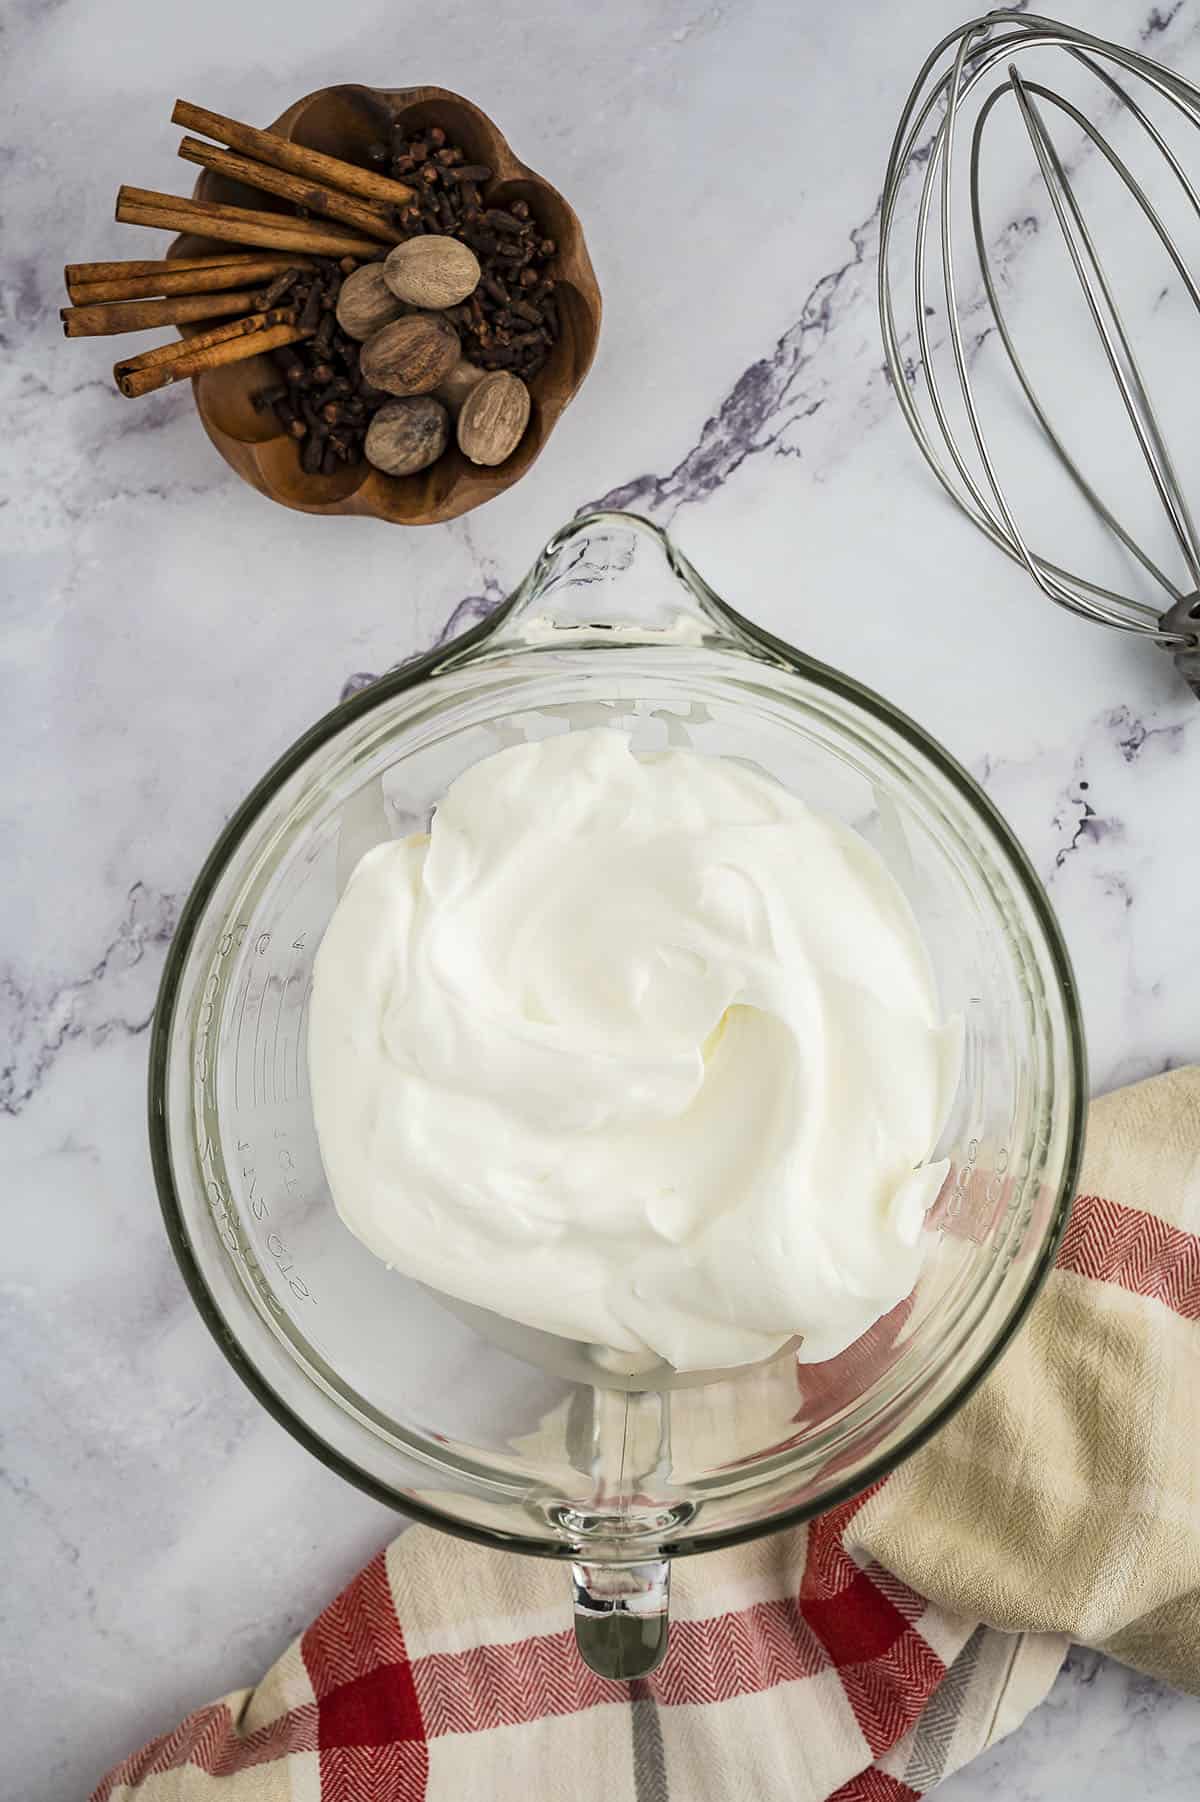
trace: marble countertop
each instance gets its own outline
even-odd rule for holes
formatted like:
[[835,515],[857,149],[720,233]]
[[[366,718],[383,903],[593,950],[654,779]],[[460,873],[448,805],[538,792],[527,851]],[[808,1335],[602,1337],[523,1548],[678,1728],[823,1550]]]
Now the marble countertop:
[[[550,532],[582,505],[604,496],[654,513],[730,600],[777,632],[889,693],[981,777],[1028,847],[1061,916],[1080,981],[1097,1091],[1200,1055],[1192,950],[1199,871],[1200,713],[1161,652],[1068,619],[953,514],[918,461],[883,378],[873,291],[880,174],[903,95],[925,49],[968,9],[958,0],[816,8],[773,0],[488,8],[478,0],[397,9],[373,0],[256,9],[210,0],[203,16],[138,0],[22,0],[3,19],[0,540],[4,563],[3,890],[0,896],[0,1092],[8,1231],[0,1285],[3,1457],[5,1793],[32,1802],[82,1796],[111,1761],[212,1695],[251,1680],[391,1530],[396,1519],[322,1469],[259,1409],[220,1356],[187,1297],[159,1225],[143,1124],[147,1030],[165,948],[199,861],[236,802],[277,753],[357,677],[384,669],[484,611],[516,581]],[[154,254],[110,218],[116,184],[179,185],[169,110],[178,91],[240,117],[266,120],[299,93],[339,78],[395,85],[430,79],[473,95],[580,208],[608,308],[597,366],[543,459],[516,490],[462,522],[423,532],[283,512],[237,481],[204,439],[185,389],[126,403],[112,389],[110,345],[61,341],[55,318],[64,260]],[[1027,1725],[945,1788],[953,1802],[1174,1801],[1195,1794],[1200,1706],[1081,1650]],[[1200,72],[1200,1],[1092,0],[1086,23]],[[1011,274],[1035,268],[1040,200],[1031,188],[1012,194]]]

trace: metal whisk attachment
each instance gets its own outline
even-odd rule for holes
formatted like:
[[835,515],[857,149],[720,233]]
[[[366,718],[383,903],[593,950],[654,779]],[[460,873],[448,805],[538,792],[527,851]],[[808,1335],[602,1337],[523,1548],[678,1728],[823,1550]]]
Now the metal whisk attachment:
[[[1082,617],[1155,640],[1169,650],[1194,691],[1200,696],[1200,538],[1106,267],[1077,195],[1078,169],[1099,154],[1136,205],[1198,313],[1200,287],[1150,191],[1111,142],[1117,126],[1133,135],[1141,156],[1148,140],[1176,208],[1200,225],[1200,195],[1158,118],[1181,123],[1187,141],[1200,125],[1200,89],[1154,60],[1065,24],[1031,14],[999,10],[967,23],[936,46],[919,73],[894,138],[882,196],[879,304],[887,364],[902,410],[923,455],[947,493],[988,538],[1026,569],[1049,598]],[[1009,284],[996,270],[984,230],[980,189],[983,146],[1001,100],[1016,107],[1127,417],[1178,547],[1182,580],[1167,574],[1102,498],[1069,452],[1017,348],[1000,292]],[[990,430],[984,428],[974,353],[993,327],[1028,407],[1074,487],[1167,601],[1124,593],[1066,568],[1033,548],[1018,522]],[[915,258],[906,259],[906,282],[893,278],[902,213],[898,203],[906,175],[921,183],[915,221]],[[1049,65],[1077,82],[1081,68],[1091,78],[1106,132],[1064,93],[1035,78]],[[954,229],[962,210],[964,174],[978,271],[956,267]],[[907,353],[897,323],[900,293],[912,294]],[[1078,151],[1075,167],[1056,145],[1050,121],[1059,134],[1065,124]],[[944,321],[954,373],[942,378],[947,346],[934,347],[935,321]],[[1200,399],[1200,362],[1181,372]],[[998,69],[996,86],[974,92]]]

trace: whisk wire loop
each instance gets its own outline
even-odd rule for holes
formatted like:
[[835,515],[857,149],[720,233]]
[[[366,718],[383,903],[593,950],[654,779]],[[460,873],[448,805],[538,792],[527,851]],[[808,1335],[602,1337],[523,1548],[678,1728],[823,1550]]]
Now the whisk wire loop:
[[[1061,51],[1101,83],[1160,156],[1192,213],[1200,221],[1200,196],[1181,158],[1118,73],[1156,94],[1189,126],[1200,130],[1200,88],[1149,58],[1078,28],[1036,15],[1000,9],[970,21],[941,40],[926,58],[902,112],[888,161],[880,209],[879,309],[887,366],[901,411],[924,458],[946,493],[984,535],[1025,568],[1051,600],[1084,618],[1155,639],[1173,651],[1188,678],[1200,655],[1200,536],[1107,270],[1048,122],[1048,108],[1072,123],[1115,173],[1170,261],[1193,308],[1200,314],[1200,286],[1162,214],[1136,175],[1098,126],[1065,95],[1021,72],[1015,57],[1029,49]],[[1015,102],[1071,262],[1146,467],[1182,558],[1190,593],[1167,574],[1089,482],[1056,430],[1015,343],[986,240],[979,194],[984,131],[998,102],[1008,96]],[[1040,429],[1077,491],[1168,599],[1167,611],[1066,568],[1030,546],[1005,487],[981,412],[965,336],[963,295],[953,245],[957,131],[975,89],[998,69],[1000,83],[980,100],[970,140],[968,184],[971,224],[983,293],[1003,351]],[[909,361],[898,322],[890,257],[904,178],[922,165],[912,268],[916,360]],[[954,422],[932,343],[931,238],[937,221],[944,320],[958,396],[969,430],[967,442]]]

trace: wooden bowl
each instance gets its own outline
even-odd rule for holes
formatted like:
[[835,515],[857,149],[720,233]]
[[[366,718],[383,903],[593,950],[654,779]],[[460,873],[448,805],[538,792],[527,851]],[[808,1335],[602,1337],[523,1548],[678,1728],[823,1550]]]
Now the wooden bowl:
[[[208,435],[227,462],[258,491],[291,508],[313,513],[367,515],[404,525],[428,525],[464,515],[514,484],[536,460],[560,415],[582,383],[594,357],[601,317],[600,294],[577,215],[557,190],[516,158],[500,131],[477,106],[450,91],[434,87],[383,90],[348,84],[318,90],[290,106],[269,129],[327,154],[365,163],[366,146],[387,136],[396,120],[411,134],[436,123],[475,161],[494,170],[484,196],[488,204],[506,207],[523,198],[558,247],[553,265],[561,333],[543,369],[530,381],[531,421],[517,450],[500,467],[474,466],[454,444],[431,468],[409,477],[390,477],[363,461],[326,476],[303,473],[297,443],[280,431],[273,415],[256,412],[250,397],[277,378],[266,356],[208,371],[192,380],[197,407]],[[205,169],[194,186],[195,196],[265,210],[291,211],[286,202]],[[175,240],[167,256],[202,255],[228,247],[189,234]],[[204,327],[181,327],[186,335]]]

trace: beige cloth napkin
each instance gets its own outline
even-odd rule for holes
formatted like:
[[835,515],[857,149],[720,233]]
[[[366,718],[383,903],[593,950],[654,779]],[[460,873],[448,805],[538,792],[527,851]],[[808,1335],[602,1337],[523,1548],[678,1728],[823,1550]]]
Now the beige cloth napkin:
[[1200,1067],[1167,1073],[1093,1102],[1078,1199],[1060,1258],[1023,1331],[976,1396],[866,1504],[855,1521],[856,1536],[877,1560],[931,1600],[1005,1631],[1060,1633],[1197,1694],[1200,1686]]
[[1055,1269],[1020,1335],[976,1395],[933,1440],[873,1492],[802,1527],[675,1566],[670,1653],[656,1674],[635,1684],[606,1684],[582,1667],[571,1642],[563,1571],[557,1565],[500,1554],[415,1527],[380,1554],[280,1658],[260,1684],[202,1709],[108,1774],[94,1802],[530,1802],[911,1802],[1014,1727],[1046,1693],[1073,1638],[1200,1694],[1200,1069],[1173,1072],[1094,1103],[1081,1187]]

